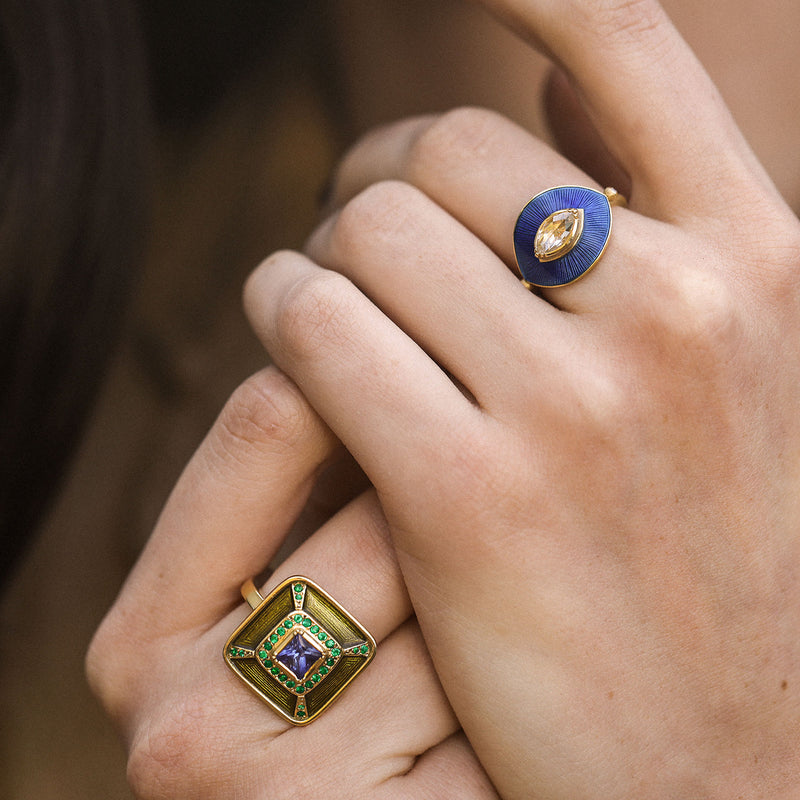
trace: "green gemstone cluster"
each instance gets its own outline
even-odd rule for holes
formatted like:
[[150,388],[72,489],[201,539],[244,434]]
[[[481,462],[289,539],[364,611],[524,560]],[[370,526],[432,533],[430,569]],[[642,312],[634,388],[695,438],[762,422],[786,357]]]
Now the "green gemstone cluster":
[[[257,658],[271,677],[299,696],[314,688],[328,675],[342,654],[342,648],[334,638],[317,624],[314,619],[303,613],[295,613],[281,622],[271,634],[264,639],[257,651]],[[322,661],[313,674],[308,676],[302,681],[294,679],[284,671],[274,657],[278,645],[284,641],[287,634],[294,632],[311,634],[324,646]],[[295,589],[301,584],[295,584]]]

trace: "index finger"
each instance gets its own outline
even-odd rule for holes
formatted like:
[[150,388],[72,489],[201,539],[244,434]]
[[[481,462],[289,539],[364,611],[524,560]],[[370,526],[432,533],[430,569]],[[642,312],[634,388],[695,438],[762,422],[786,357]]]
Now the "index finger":
[[296,386],[277,369],[267,368],[243,383],[233,394],[176,485],[148,543],[125,586],[117,605],[117,618],[148,631],[151,638],[214,623],[240,601],[239,587],[244,579],[261,571],[275,554],[308,497],[319,469],[338,445],[332,433],[307,403]]
[[695,214],[697,208],[716,210],[726,201],[718,189],[726,185],[725,197],[734,198],[746,189],[752,202],[753,189],[759,185],[773,198],[778,195],[738,129],[713,82],[656,0],[481,0],[485,5],[531,41],[544,49],[569,75],[607,147],[633,178],[633,207],[670,222]]

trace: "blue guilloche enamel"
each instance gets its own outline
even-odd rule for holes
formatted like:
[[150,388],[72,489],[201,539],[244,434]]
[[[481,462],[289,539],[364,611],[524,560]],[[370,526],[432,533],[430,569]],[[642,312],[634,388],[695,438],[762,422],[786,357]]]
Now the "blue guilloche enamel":
[[[592,267],[603,252],[609,237],[611,228],[611,208],[607,197],[601,192],[583,187],[565,186],[547,190],[537,195],[525,206],[520,214],[514,229],[514,245],[517,261],[522,277],[528,282],[536,286],[551,287],[571,283]],[[547,262],[541,262],[534,256],[534,241],[540,225],[551,214],[557,211],[570,208],[583,209],[585,214],[583,231],[579,240],[573,249],[560,258]]]

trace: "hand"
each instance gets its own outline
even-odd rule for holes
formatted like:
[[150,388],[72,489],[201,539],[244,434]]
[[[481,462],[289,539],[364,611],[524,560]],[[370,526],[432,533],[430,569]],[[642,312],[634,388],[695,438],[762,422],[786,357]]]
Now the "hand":
[[275,370],[265,370],[238,389],[180,479],[142,557],[95,638],[88,657],[88,674],[95,690],[124,733],[130,755],[129,776],[138,798],[273,798],[277,800],[324,798],[492,798],[497,797],[460,730],[432,669],[399,574],[382,515],[373,494],[365,494],[350,503],[306,541],[269,579],[270,587],[292,574],[307,574],[340,599],[380,642],[375,659],[333,705],[307,727],[293,728],[253,695],[225,665],[221,651],[248,611],[237,591],[243,580],[266,567],[305,502],[321,465],[332,455],[336,441],[289,381]]
[[610,151],[631,178],[631,210],[615,209],[611,244],[599,265],[581,282],[536,296],[525,291],[513,273],[512,231],[517,214],[533,193],[558,184],[596,185],[590,176],[506,120],[488,112],[464,110],[383,129],[357,146],[340,169],[334,200],[338,210],[310,239],[308,256],[279,252],[255,272],[245,293],[251,321],[271,353],[355,456],[378,491],[416,614],[451,704],[501,796],[512,798],[667,798],[796,797],[800,786],[800,437],[800,228],[742,140],[710,81],[655,2],[495,0],[492,5],[562,62]]

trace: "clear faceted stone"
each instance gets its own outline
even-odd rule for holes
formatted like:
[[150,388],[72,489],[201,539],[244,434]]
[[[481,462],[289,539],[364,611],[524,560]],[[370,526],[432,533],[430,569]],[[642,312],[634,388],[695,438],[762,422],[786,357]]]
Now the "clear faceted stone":
[[553,213],[543,221],[538,230],[534,242],[534,254],[540,260],[549,260],[564,254],[576,243],[582,228],[582,209],[564,209]]

